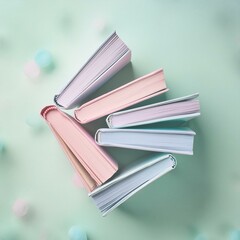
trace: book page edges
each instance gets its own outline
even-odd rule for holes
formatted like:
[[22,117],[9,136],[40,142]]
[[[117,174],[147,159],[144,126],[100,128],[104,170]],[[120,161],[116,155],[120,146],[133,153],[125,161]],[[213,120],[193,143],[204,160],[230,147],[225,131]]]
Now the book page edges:
[[175,103],[184,101],[188,101],[197,98],[199,95],[199,93],[196,93],[182,97],[177,98],[170,100],[160,102],[147,105],[139,107],[126,110],[116,112],[109,115],[106,120],[107,124],[110,128],[115,128],[112,126],[111,119],[112,117],[128,113],[128,112],[132,112],[146,109],[158,106],[160,106]]
[[[57,101],[57,99],[59,95],[55,95],[55,97],[54,102],[60,107],[67,110],[67,109],[71,109],[78,106],[82,103],[83,103],[85,99],[93,93],[104,84],[108,81],[118,72],[126,66],[131,60],[131,52],[129,49],[124,55],[113,64],[110,68],[97,78],[96,78],[94,82],[87,86],[85,90],[83,91],[78,95],[75,98],[70,104],[63,106]],[[115,68],[115,70],[109,74],[111,68]]]
[[62,89],[59,94],[56,94],[54,98],[54,102],[59,106],[63,107],[64,109],[68,109],[67,105],[66,107],[60,105],[57,101],[58,95],[59,97],[70,84],[71,86],[71,81],[72,83],[77,76],[89,63],[104,46],[112,39],[116,36],[118,37],[117,33],[116,32],[115,30],[98,48],[97,49],[88,59],[85,63],[71,79]]
[[92,191],[94,189],[98,186],[99,186],[90,175],[84,168],[76,157],[71,150],[70,150],[65,142],[55,130],[51,124],[46,118],[46,116],[47,112],[53,109],[58,109],[54,106],[49,106],[42,109],[41,114],[44,118],[48,124],[53,133],[58,141],[63,150],[66,154],[72,166],[79,175],[84,186],[88,192]]
[[138,172],[144,169],[153,165],[158,162],[163,161],[169,158],[171,158],[172,161],[175,162],[173,165],[175,166],[176,165],[176,159],[170,154],[162,154],[160,155],[156,155],[156,157],[154,157],[154,159],[149,160],[149,157],[146,157],[146,158],[142,164],[138,166],[130,168],[131,169],[126,169],[124,173],[120,174],[120,175],[99,187],[95,189],[90,193],[87,195],[92,196],[106,189],[116,183]]
[[96,188],[96,187],[101,185],[101,184],[96,182],[86,170],[82,165],[80,162],[69,148],[64,141],[57,133],[52,127],[52,129],[53,131],[62,148],[68,157],[72,166],[78,174],[84,186],[87,190],[89,192]]
[[[86,123],[90,122],[107,115],[109,114],[109,112],[105,113],[103,113],[100,115],[96,117],[96,116],[91,118],[90,115],[87,119],[86,116],[87,115],[82,116],[82,110],[85,109],[83,108],[88,106],[86,105],[82,105],[82,106],[74,111],[74,114],[77,121],[82,124],[86,124]],[[112,113],[119,110],[123,109],[136,104],[138,103],[146,100],[164,93],[170,90],[167,88],[165,88],[152,94],[150,94],[142,98],[136,100],[130,103],[122,105],[121,108],[113,109],[112,110],[110,113]],[[85,119],[83,118],[82,117],[85,117]]]
[[[75,112],[79,111],[85,107],[92,104],[93,103],[97,102],[101,99],[108,97],[109,95],[113,95],[116,92],[120,91],[120,90],[128,88],[129,85],[134,85],[139,82],[148,78],[154,75],[161,74],[161,81],[162,79],[165,83],[163,74],[163,70],[161,67],[160,69],[148,74],[134,80],[115,89],[100,96],[91,100],[88,102],[84,104],[75,110]],[[166,89],[166,86],[165,87]]]
[[136,193],[138,192],[145,187],[159,178],[163,176],[175,168],[169,168],[168,170],[163,173],[160,173],[150,180],[147,181],[139,187],[138,187],[124,197],[114,205],[106,211],[102,213],[103,218],[104,217],[108,214],[113,210],[119,206],[132,196]]
[[189,150],[190,151],[169,149],[165,148],[147,147],[143,145],[139,146],[140,145],[128,144],[117,143],[111,142],[113,143],[107,143],[101,142],[101,140],[100,136],[101,132],[111,133],[112,132],[126,132],[126,134],[131,134],[131,132],[139,132],[143,135],[149,133],[149,132],[153,133],[157,133],[161,134],[165,133],[174,134],[180,134],[184,135],[185,134],[193,136],[197,134],[193,131],[187,128],[182,128],[187,130],[177,130],[179,129],[174,130],[162,129],[163,130],[143,129],[107,129],[101,128],[103,129],[99,129],[96,133],[97,136],[95,136],[96,142],[98,145],[108,147],[117,147],[122,148],[133,149],[151,151],[167,153],[172,153],[189,155],[193,155],[193,149]]
[[[60,97],[63,92],[67,89],[78,75],[91,61],[95,56],[110,40],[116,36],[120,39],[118,35],[114,32],[94,53],[82,67],[74,76],[68,83],[60,92],[60,93],[55,95],[54,100],[55,103],[60,107],[67,110],[67,109],[71,109],[77,106],[83,102],[85,98],[91,94],[98,88],[106,82],[114,75],[124,67],[131,61],[131,51],[124,42],[123,42],[127,49],[127,52],[125,53],[105,71],[102,75],[98,76],[93,83],[87,86],[87,88],[73,99],[71,103],[67,104],[59,103],[58,101],[58,97]],[[110,72],[109,69],[113,68],[116,67],[115,72],[114,70],[111,74],[107,74]],[[96,87],[94,86],[97,85]]]
[[171,155],[169,153],[169,159],[170,157],[173,162],[173,163],[172,167],[165,170],[165,171],[158,174],[153,178],[147,181],[138,187],[136,188],[131,192],[124,197],[113,206],[106,211],[105,210],[102,214],[102,216],[105,216],[113,210],[123,203],[132,196],[139,191],[148,185],[156,180],[162,176],[166,174],[175,168],[177,163],[176,159]]
[[150,147],[136,145],[130,144],[132,145],[125,144],[111,143],[113,144],[97,143],[101,146],[108,147],[117,147],[121,148],[130,149],[140,150],[156,152],[167,153],[179,154],[188,155],[193,155],[193,150],[188,151],[182,150],[174,150],[166,149],[162,148]]
[[110,114],[106,119],[106,122],[109,128],[115,129],[129,127],[144,125],[149,124],[155,123],[159,122],[159,123],[163,122],[172,121],[188,121],[192,119],[201,115],[200,112],[195,113],[180,115],[171,116],[171,117],[158,118],[146,121],[141,121],[135,123],[120,125],[116,125],[112,124],[112,118],[116,117],[115,116],[114,114]]
[[[83,131],[82,130],[82,134],[87,136],[85,137],[87,138],[91,138],[87,141],[92,141],[96,149],[97,154],[101,154],[103,158],[103,159],[107,164],[111,170],[111,172],[109,171],[107,175],[105,174],[100,176],[96,175],[93,171],[93,176],[83,167],[85,170],[91,177],[96,183],[98,186],[109,179],[117,171],[118,167],[117,163],[111,159],[111,157],[106,153],[105,153],[103,149],[96,144],[94,140],[87,132]],[[57,138],[60,144],[63,148],[69,159],[70,160],[72,161],[71,157],[71,152],[82,166],[81,162],[69,148],[67,143],[63,140],[55,130],[51,123],[47,120],[46,114],[50,111],[52,110],[56,110],[65,117],[67,117],[71,123],[72,122],[73,126],[74,128],[74,124],[78,124],[77,123],[72,121],[75,121],[72,117],[67,115],[67,114],[61,112],[56,106],[52,105],[53,106],[48,106],[42,109],[41,114],[45,119],[53,132]],[[79,154],[79,157],[81,157],[81,154]],[[62,144],[64,143],[65,145]]]

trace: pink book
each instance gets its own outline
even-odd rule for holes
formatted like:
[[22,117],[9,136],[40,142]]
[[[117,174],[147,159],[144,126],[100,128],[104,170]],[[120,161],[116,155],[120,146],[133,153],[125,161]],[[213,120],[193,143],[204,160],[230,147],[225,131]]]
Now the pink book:
[[102,117],[109,114],[120,110],[140,102],[168,91],[164,78],[164,74],[162,69],[158,70],[137,79],[116,89],[94,99],[82,105],[82,106],[75,110],[75,116],[77,120],[81,123],[87,123]]
[[118,169],[117,165],[105,151],[100,147],[96,144],[94,140],[75,119],[68,115],[62,112],[55,106],[51,105],[46,107],[42,109],[41,114],[48,124],[52,131],[55,135],[60,144],[67,155],[71,163],[78,173],[84,185],[88,192],[92,191],[94,189],[99,186],[110,178]]
[[126,110],[117,112],[111,114],[107,117],[106,121],[110,129],[111,128],[122,128],[148,124],[159,122],[172,121],[186,121],[191,119],[200,115],[200,105],[199,100],[195,99],[200,95],[197,93],[190,95],[170,100],[156,103]]

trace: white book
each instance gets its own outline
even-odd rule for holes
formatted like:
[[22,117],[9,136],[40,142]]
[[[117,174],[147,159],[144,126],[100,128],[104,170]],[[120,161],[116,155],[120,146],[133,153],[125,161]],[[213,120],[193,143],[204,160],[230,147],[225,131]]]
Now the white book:
[[68,109],[76,107],[83,103],[83,102],[89,95],[95,91],[128,63],[130,62],[131,58],[131,52],[124,42],[118,36],[115,31],[98,49],[89,59],[86,63],[71,80],[67,84],[60,92],[59,94],[55,95],[54,100],[57,105],[65,109]]
[[188,128],[183,128],[161,129],[116,129],[102,128],[97,131],[95,135],[95,139],[98,144],[102,146],[115,147],[144,150],[151,151],[159,152],[176,153],[180,154],[193,155],[193,145],[195,132]]
[[142,107],[134,108],[127,110],[116,112],[109,115],[106,120],[107,123],[110,128],[119,128],[136,126],[146,124],[176,120],[181,120],[186,121],[200,115],[200,108],[199,99],[195,99],[200,95],[197,93],[191,95],[157,103],[152,104],[143,106]]
[[139,160],[137,160],[132,164],[128,166],[124,169],[119,171],[112,179],[101,186],[92,191],[89,195],[93,200],[95,204],[104,216],[124,202],[133,195],[140,190],[155,180],[172,170],[176,167],[176,159],[172,155],[168,154],[156,154],[149,157]]

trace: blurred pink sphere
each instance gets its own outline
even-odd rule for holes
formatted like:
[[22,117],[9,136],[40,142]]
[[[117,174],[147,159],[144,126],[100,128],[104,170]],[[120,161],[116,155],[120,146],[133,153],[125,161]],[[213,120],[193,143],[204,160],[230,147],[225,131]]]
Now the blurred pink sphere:
[[17,199],[14,203],[12,207],[12,210],[15,215],[20,218],[25,216],[26,215],[27,215],[29,209],[29,205],[28,204],[25,200],[21,199]]
[[38,65],[37,65],[35,61],[31,60],[32,61],[27,62],[24,67],[24,72],[26,76],[32,79],[34,79],[38,77],[39,77],[40,73],[40,69]]

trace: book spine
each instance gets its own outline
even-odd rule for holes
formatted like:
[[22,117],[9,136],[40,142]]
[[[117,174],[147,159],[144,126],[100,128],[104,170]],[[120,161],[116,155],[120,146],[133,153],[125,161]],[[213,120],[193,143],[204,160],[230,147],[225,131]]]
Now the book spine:
[[[116,172],[118,168],[117,164],[101,147],[97,145],[92,137],[77,123],[75,119],[62,112],[55,106],[49,106],[42,109],[41,114],[46,121],[62,147],[68,158],[76,168],[76,164],[80,164],[79,169],[84,169],[91,178],[95,181],[98,186],[107,180]],[[84,144],[83,149],[78,144],[73,138],[73,142],[69,142],[69,132],[74,133],[76,140],[80,143]],[[61,122],[64,128],[64,123],[68,123],[68,129],[65,129],[66,131],[59,130]],[[53,115],[51,116],[51,120],[48,119],[47,114],[53,110],[58,111]],[[91,181],[86,182],[89,186],[89,190],[92,190],[93,185]],[[58,128],[55,129],[55,123],[58,123]],[[89,177],[86,178],[89,179]]]
[[84,104],[74,112],[76,119],[81,123],[87,123],[109,114],[140,102],[160,94],[167,91],[166,84],[164,78],[163,69],[158,70],[149,74],[137,79],[114,90],[103,95],[88,102]]

